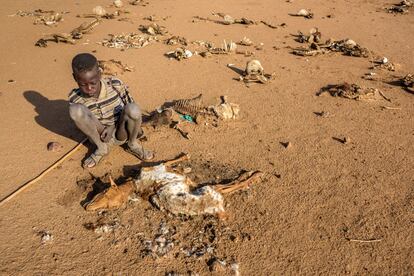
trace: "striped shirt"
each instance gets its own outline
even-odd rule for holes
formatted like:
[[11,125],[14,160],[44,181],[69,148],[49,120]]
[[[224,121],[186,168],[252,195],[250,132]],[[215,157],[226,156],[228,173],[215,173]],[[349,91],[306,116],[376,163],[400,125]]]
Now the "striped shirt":
[[98,119],[104,126],[115,125],[119,119],[125,105],[134,102],[133,98],[129,95],[128,87],[119,79],[112,77],[110,78],[105,78],[101,79],[101,90],[98,98],[87,96],[83,94],[79,88],[72,90],[69,94],[69,104],[76,103],[85,105]]

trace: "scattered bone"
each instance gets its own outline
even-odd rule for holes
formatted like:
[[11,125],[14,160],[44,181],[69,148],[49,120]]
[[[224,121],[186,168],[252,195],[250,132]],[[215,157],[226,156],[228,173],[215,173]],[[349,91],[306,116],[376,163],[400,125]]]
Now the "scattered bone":
[[193,53],[189,50],[183,47],[180,47],[173,51],[170,51],[164,54],[169,58],[173,58],[179,61],[183,59],[187,59],[193,56]]
[[98,6],[94,7],[92,11],[93,13],[94,14],[98,16],[102,16],[101,17],[106,15],[107,13],[107,11],[101,6]]
[[414,75],[412,74],[407,74],[405,77],[400,80],[403,87],[408,91],[412,93],[414,93]]
[[191,135],[180,126],[178,122],[173,122],[172,127],[178,131],[183,137],[189,140],[191,140]]
[[299,31],[297,35],[293,35],[297,38],[295,39],[297,42],[304,43],[319,43],[321,40],[321,32],[317,29],[319,28],[313,28],[309,31],[309,35],[306,35]]
[[206,50],[212,54],[230,54],[235,52],[237,48],[237,44],[232,41],[228,42],[225,39],[222,44],[221,47],[214,47],[212,46]]
[[149,15],[151,16],[147,16],[142,19],[150,21],[152,22],[159,21],[163,20],[163,21],[167,20],[170,16],[167,16],[160,18],[155,15]]
[[58,142],[49,142],[47,145],[47,149],[48,151],[57,152],[61,151],[63,148],[63,146]]
[[123,6],[123,2],[120,0],[114,0],[113,3],[113,5],[117,8],[121,8]]
[[313,18],[314,14],[311,12],[305,9],[303,9],[299,10],[296,14],[288,14],[291,16],[298,16],[303,17],[309,19]]
[[49,231],[43,230],[36,233],[38,234],[36,235],[40,236],[40,240],[42,244],[46,244],[52,242],[53,240],[53,236]]
[[[238,80],[245,82],[246,84],[251,83],[261,83],[265,84],[269,82],[270,80],[274,78],[274,73],[270,74],[266,74],[259,60],[252,60],[248,62],[247,62],[245,71],[243,76],[240,76]],[[227,65],[230,67],[232,66]]]
[[357,44],[353,40],[349,39],[340,40],[338,41],[329,39],[323,44],[318,44],[314,42],[309,45],[309,47],[293,49],[292,54],[303,56],[314,56],[319,54],[323,54],[333,52],[341,52],[346,55],[351,56],[368,58],[370,54],[369,50]]
[[142,34],[131,33],[127,34],[123,34],[117,35],[109,34],[109,38],[105,39],[101,42],[98,42],[102,45],[111,48],[124,49],[124,50],[133,48],[135,49],[142,48],[157,40],[157,38],[153,36],[145,34]]
[[238,104],[230,103],[228,101],[227,96],[223,96],[221,97],[222,103],[213,107],[213,112],[214,110],[215,115],[221,119],[227,120],[228,119],[235,119],[237,118],[240,111],[240,108]]
[[32,12],[22,11],[20,10],[12,16],[21,16],[19,17],[33,16],[34,20],[33,24],[38,25],[38,24],[42,24],[48,26],[56,25],[60,22],[63,21],[63,14],[67,13],[69,12],[56,12],[52,10],[48,11],[42,10],[43,9],[38,9]]
[[168,32],[164,26],[161,26],[155,23],[153,23],[149,25],[141,25],[139,28],[141,31],[145,33],[153,36],[160,35],[164,35],[168,34]]
[[396,65],[395,64],[390,62],[387,57],[381,57],[383,58],[379,58],[373,62],[373,66],[372,69],[384,69],[390,71],[395,71],[396,67]]
[[[216,23],[220,23],[225,25],[238,24],[249,25],[258,24],[254,21],[243,17],[238,19],[235,19],[229,15],[222,13],[213,13],[213,15],[220,17],[224,20],[222,21],[215,21]],[[210,19],[209,21],[211,21]]]
[[240,45],[246,46],[250,46],[254,44],[253,43],[249,38],[245,37],[243,37],[243,39],[239,42],[237,43]]
[[328,92],[331,96],[335,97],[339,97],[356,100],[378,100],[382,98],[390,102],[390,99],[385,96],[382,92],[375,88],[363,88],[356,84],[351,84],[344,82],[346,83],[335,85],[329,85],[323,88],[318,92],[318,96],[324,93]]
[[83,35],[90,32],[100,23],[100,19],[96,19],[88,23],[89,22],[83,22],[80,26],[72,30],[69,34],[65,33],[60,33],[48,35],[38,40],[35,44],[36,46],[43,47],[47,47],[47,42],[50,41],[57,42],[55,43],[62,42],[71,44],[75,44],[77,39],[82,39]]
[[103,60],[99,60],[99,66],[102,70],[102,74],[106,75],[115,76],[123,74],[125,72],[133,72],[135,68],[124,64],[121,63],[123,62],[112,59],[107,61]]
[[402,0],[400,3],[396,4],[395,4],[389,8],[387,8],[388,12],[391,13],[396,13],[405,14],[409,12],[410,11],[408,10],[414,6],[414,2],[410,0]]
[[173,36],[169,38],[165,40],[164,39],[165,44],[170,45],[175,45],[180,44],[184,46],[187,46],[188,44],[188,40],[186,38],[178,36]]
[[255,55],[255,53],[251,51],[247,50],[236,50],[236,54],[240,54],[245,56],[246,57],[250,57]]
[[116,209],[122,206],[128,201],[128,197],[134,192],[134,182],[128,182],[122,185],[118,186],[116,185],[111,176],[109,176],[110,182],[110,187],[101,193],[97,194],[85,207],[85,211],[94,211],[104,209]]

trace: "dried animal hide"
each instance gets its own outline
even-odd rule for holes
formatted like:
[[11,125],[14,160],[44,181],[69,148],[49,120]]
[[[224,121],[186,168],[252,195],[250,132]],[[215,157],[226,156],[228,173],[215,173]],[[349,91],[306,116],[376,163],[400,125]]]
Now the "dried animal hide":
[[128,197],[134,192],[135,187],[133,182],[128,182],[122,185],[118,186],[114,182],[110,176],[110,187],[101,193],[97,194],[86,206],[85,209],[88,211],[94,211],[104,209],[115,209],[120,207],[128,201]]
[[224,213],[224,200],[221,193],[230,193],[238,190],[247,188],[251,185],[258,182],[263,173],[257,172],[251,172],[247,177],[245,175],[228,184],[208,185],[199,188],[191,189],[196,185],[187,176],[173,171],[171,165],[182,160],[190,159],[186,154],[176,159],[157,166],[147,168],[143,168],[139,177],[135,182],[136,184],[138,193],[147,194],[156,193],[151,196],[151,200],[160,210],[164,210],[176,215],[183,214],[190,216],[204,214],[218,214],[219,216]]

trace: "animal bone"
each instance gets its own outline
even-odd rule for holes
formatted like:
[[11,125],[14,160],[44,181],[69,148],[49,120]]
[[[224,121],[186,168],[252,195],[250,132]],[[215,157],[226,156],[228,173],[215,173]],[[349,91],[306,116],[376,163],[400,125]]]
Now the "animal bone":
[[345,82],[341,84],[335,85],[329,85],[321,89],[317,94],[318,96],[324,93],[328,92],[331,96],[335,97],[339,97],[356,100],[378,100],[379,98],[383,98],[388,101],[390,101],[382,92],[377,89],[373,88],[364,88],[356,84],[350,84]]
[[188,40],[186,38],[178,36],[173,36],[163,41],[168,45],[175,45],[180,44],[184,46],[187,46],[188,44]]
[[144,26],[145,25],[142,25],[138,28],[143,32],[153,36],[160,35],[164,35],[168,34],[168,32],[164,26],[161,26],[155,23],[152,23],[152,24]]
[[112,59],[107,61],[101,60],[99,62],[99,66],[102,70],[103,75],[109,75],[116,76],[120,74],[122,74],[127,71],[130,72],[134,71],[134,68],[130,66],[122,64],[121,61],[117,61],[117,60]]
[[414,6],[414,4],[412,1],[408,0],[403,0],[399,3],[394,5],[387,9],[389,13],[399,13],[403,14],[408,13],[408,11],[410,8]]
[[243,39],[237,44],[245,46],[249,46],[253,45],[253,43],[249,38],[245,37],[243,37]]
[[403,78],[402,77],[401,82],[405,89],[410,92],[413,93],[414,93],[414,75],[412,74],[408,74]]
[[264,73],[264,70],[259,60],[249,60],[251,61],[247,62],[245,72],[248,75],[260,75]]
[[240,111],[240,108],[238,104],[230,103],[227,100],[227,96],[222,96],[221,99],[222,99],[222,103],[213,107],[213,111],[216,115],[218,117],[225,120],[230,119],[235,119],[237,118]]
[[128,182],[122,185],[118,186],[116,185],[111,176],[109,176],[110,183],[110,187],[101,193],[97,194],[85,207],[86,211],[94,211],[104,209],[115,209],[120,207],[128,201],[128,197],[134,192],[135,186],[133,182]]
[[142,48],[148,45],[152,42],[157,40],[156,37],[150,35],[142,34],[128,33],[130,34],[123,34],[117,35],[109,34],[110,38],[108,39],[104,39],[100,44],[107,47],[112,48],[124,49],[137,48]]
[[205,110],[205,106],[203,106],[202,98],[202,94],[197,95],[199,96],[193,98],[176,100],[173,102],[172,109],[182,114],[186,114],[195,117],[200,113],[204,112]]
[[120,0],[114,0],[113,3],[113,5],[117,8],[119,8],[123,6],[123,2]]
[[296,14],[288,14],[291,16],[298,16],[303,17],[309,19],[313,18],[314,14],[309,11],[305,9],[303,9],[299,10]]
[[178,60],[187,59],[193,56],[193,53],[189,50],[182,47],[181,47],[179,48],[178,48],[174,51],[167,52],[165,55],[168,57],[177,59]]
[[107,11],[101,6],[97,6],[95,7],[94,7],[92,11],[95,15],[99,16],[103,16],[107,14]]

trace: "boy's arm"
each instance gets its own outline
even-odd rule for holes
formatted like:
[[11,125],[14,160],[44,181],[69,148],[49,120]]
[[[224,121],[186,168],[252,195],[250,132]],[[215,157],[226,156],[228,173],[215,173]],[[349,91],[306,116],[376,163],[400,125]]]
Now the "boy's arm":
[[114,78],[112,78],[111,81],[112,86],[118,93],[120,97],[124,104],[132,103],[135,102],[130,93],[129,94],[129,89],[127,85],[122,82],[121,80]]

